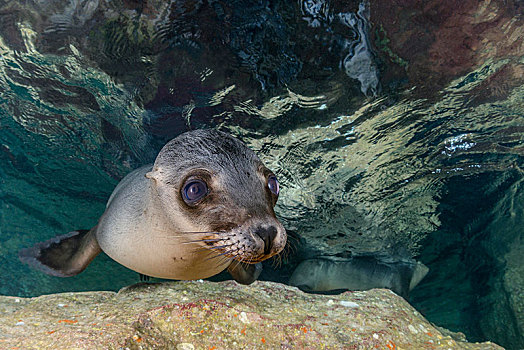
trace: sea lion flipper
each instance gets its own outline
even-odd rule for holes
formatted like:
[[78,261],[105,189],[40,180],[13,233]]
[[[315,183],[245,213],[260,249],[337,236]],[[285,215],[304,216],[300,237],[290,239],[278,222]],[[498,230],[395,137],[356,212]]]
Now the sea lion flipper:
[[413,269],[413,274],[410,281],[409,287],[409,291],[410,291],[418,285],[424,277],[428,274],[429,270],[427,266],[422,263],[417,261],[416,264]]
[[227,269],[235,281],[241,284],[249,285],[255,281],[259,276],[262,271],[262,263],[252,264],[244,264],[237,261],[233,261]]
[[68,277],[73,276],[83,271],[87,266],[101,251],[101,249],[95,237],[95,229],[90,230],[79,230],[55,237],[46,241],[38,243],[32,247],[20,250],[19,255],[19,259],[23,262],[42,271],[47,274],[60,277]]

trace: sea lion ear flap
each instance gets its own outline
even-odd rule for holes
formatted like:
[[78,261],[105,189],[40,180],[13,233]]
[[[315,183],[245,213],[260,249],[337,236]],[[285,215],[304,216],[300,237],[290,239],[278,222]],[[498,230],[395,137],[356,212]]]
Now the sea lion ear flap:
[[245,264],[238,261],[233,261],[227,269],[235,281],[241,284],[248,285],[254,282],[259,276],[262,271],[262,263],[252,264]]
[[60,277],[68,277],[76,275],[84,270],[87,266],[101,251],[101,249],[96,239],[94,230],[78,230],[38,243],[32,247],[20,250],[19,255],[19,259],[32,267],[36,268],[49,275]]
[[161,172],[158,167],[154,167],[153,169],[145,174],[145,177],[149,179],[155,181],[153,182],[158,182],[161,176]]
[[153,170],[151,171],[146,173],[145,176],[145,177],[149,179],[154,180],[156,181],[157,179],[155,177],[155,171]]

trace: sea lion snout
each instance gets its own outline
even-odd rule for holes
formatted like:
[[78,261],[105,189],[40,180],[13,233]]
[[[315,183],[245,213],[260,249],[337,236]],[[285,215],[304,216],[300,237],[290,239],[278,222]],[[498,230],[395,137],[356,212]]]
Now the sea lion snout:
[[273,246],[273,243],[278,232],[276,227],[274,226],[271,226],[267,227],[257,227],[254,232],[257,235],[263,240],[264,244],[264,253],[265,255],[269,255]]
[[250,264],[257,263],[265,260],[280,253],[283,249],[287,240],[287,234],[285,229],[280,222],[275,219],[261,218],[246,220],[241,224],[226,232],[220,233],[220,238],[213,242],[214,247],[223,254],[230,258]]
[[[255,261],[262,261],[278,254],[283,250],[287,240],[287,234],[285,229],[281,223],[276,219],[272,222],[267,223],[268,218],[265,218],[266,222],[264,223],[256,223],[251,225],[250,230],[255,241],[255,246],[251,253],[253,255],[257,255]],[[245,235],[243,239],[245,239]]]

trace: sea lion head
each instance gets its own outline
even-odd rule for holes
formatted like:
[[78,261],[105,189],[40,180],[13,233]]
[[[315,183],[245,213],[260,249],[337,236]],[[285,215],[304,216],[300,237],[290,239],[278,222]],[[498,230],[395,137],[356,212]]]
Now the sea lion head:
[[157,157],[152,170],[147,176],[152,181],[165,215],[172,224],[174,232],[186,233],[189,241],[196,234],[200,234],[195,242],[204,248],[212,250],[218,255],[248,263],[256,263],[269,258],[281,252],[285,245],[287,237],[285,229],[275,216],[274,209],[279,193],[279,186],[276,177],[244,143],[225,133],[214,130],[195,130],[180,135],[165,145]]

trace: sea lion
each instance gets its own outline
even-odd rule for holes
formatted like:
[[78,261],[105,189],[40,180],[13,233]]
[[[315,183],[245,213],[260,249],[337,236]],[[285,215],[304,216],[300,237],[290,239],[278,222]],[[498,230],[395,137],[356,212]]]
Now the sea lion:
[[308,292],[324,292],[338,290],[368,290],[374,288],[387,288],[404,297],[408,296],[410,291],[425,277],[429,270],[425,265],[412,259],[394,261],[370,255],[358,256],[349,259],[337,259],[333,257],[321,257],[302,261],[297,267],[290,278],[289,284]]
[[54,276],[66,277],[78,274],[102,251],[119,263],[144,275],[168,279],[189,280],[207,278],[227,269],[238,282],[248,284],[254,281],[260,273],[262,264],[254,265],[281,252],[286,243],[286,231],[275,215],[274,210],[279,194],[279,184],[276,177],[244,143],[225,133],[214,130],[194,130],[180,135],[166,144],[159,153],[153,165],[144,166],[128,174],[115,188],[109,199],[105,210],[95,227],[90,230],[78,230],[51,239],[20,251],[19,258],[24,262]]

